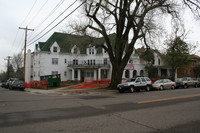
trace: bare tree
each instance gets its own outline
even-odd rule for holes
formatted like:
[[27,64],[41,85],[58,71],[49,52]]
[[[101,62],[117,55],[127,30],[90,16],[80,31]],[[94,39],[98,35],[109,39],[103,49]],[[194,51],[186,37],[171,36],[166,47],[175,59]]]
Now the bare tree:
[[192,13],[196,16],[197,19],[200,19],[200,11],[199,13],[200,9],[200,1],[198,0],[183,0],[183,4],[190,9]]
[[24,74],[23,69],[23,64],[24,60],[23,55],[20,51],[20,53],[13,55],[13,57],[11,58],[13,58],[11,63],[15,72],[15,76],[16,78],[23,79],[23,74],[24,76],[23,72]]
[[11,64],[12,62],[13,68],[15,71],[16,71],[21,68],[22,68],[23,64],[23,57],[22,53],[20,53],[13,55],[12,59],[13,57]]
[[[151,0],[147,1],[143,0],[106,0],[108,1],[102,0],[88,0],[85,6],[86,16],[89,18],[90,22],[88,26],[91,29],[99,33],[104,37],[106,45],[102,45],[109,55],[112,66],[112,74],[110,88],[116,88],[117,84],[121,82],[123,71],[134,49],[135,44],[138,39],[143,39],[145,46],[149,48],[147,41],[147,37],[148,39],[150,35],[156,28],[156,23],[154,23],[154,16],[160,13],[169,13],[176,16],[176,12],[175,11],[176,7],[176,3],[168,0]],[[115,42],[111,42],[109,38],[109,33],[113,31],[117,34],[116,35]],[[103,13],[103,18],[102,16]]]
[[[169,14],[173,16],[173,18],[177,18],[179,14],[178,13],[178,9],[180,4],[181,3],[173,0],[88,0],[84,0],[85,4],[85,8],[86,15],[89,20],[88,24],[84,27],[85,31],[87,28],[100,34],[104,38],[105,42],[102,46],[108,53],[112,66],[112,74],[110,88],[116,88],[117,84],[121,82],[123,71],[131,55],[138,40],[142,40],[148,49],[149,47],[148,40],[152,38],[152,33],[156,33],[156,29],[158,29],[158,23],[156,23],[156,18],[163,14]],[[196,5],[191,3],[193,1],[183,0],[183,3],[186,4],[193,9],[192,6],[199,7],[199,2],[196,0]],[[116,33],[115,42],[110,41],[109,34],[113,32]]]

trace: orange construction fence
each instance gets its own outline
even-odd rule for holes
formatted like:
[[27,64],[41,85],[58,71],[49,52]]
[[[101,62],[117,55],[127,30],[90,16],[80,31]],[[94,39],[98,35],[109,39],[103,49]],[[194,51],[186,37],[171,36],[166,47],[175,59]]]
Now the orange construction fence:
[[80,86],[74,87],[76,89],[91,88],[104,88],[109,86],[111,80],[109,79],[104,79],[102,80],[87,80],[83,82]]
[[48,89],[48,81],[47,80],[43,80],[41,81],[31,81],[26,83],[26,87],[33,88],[46,89]]

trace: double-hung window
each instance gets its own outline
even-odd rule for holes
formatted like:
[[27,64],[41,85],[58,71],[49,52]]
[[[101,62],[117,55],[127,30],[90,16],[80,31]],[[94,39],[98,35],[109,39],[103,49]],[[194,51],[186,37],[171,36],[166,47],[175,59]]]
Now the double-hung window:
[[58,73],[58,71],[52,71],[52,75],[57,75]]
[[52,58],[52,64],[57,65],[58,63],[58,58]]
[[57,47],[53,47],[53,52],[56,52],[56,54],[58,50]]

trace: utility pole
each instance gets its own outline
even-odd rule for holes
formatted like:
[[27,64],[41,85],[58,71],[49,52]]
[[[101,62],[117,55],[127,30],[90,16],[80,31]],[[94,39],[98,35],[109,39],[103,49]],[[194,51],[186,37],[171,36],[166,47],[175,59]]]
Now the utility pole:
[[5,59],[3,60],[7,60],[7,79],[11,78],[10,77],[10,61],[11,59],[12,61],[11,56],[9,56]]
[[25,30],[25,40],[24,44],[25,42],[24,47],[24,82],[25,80],[25,74],[26,60],[26,52],[27,38],[27,32],[28,30],[33,31],[35,30],[33,29],[28,29],[26,25],[26,28],[23,28],[19,27],[19,29]]

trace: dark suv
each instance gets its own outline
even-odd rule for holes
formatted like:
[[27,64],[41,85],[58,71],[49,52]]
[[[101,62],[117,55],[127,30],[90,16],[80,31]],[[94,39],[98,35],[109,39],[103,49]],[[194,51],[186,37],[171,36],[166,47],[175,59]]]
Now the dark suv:
[[13,90],[14,89],[22,90],[22,92],[25,88],[25,86],[24,81],[16,79],[13,81],[12,81],[9,87],[9,89]]
[[18,78],[9,78],[6,83],[6,88],[10,88],[10,84],[15,80]]
[[150,91],[152,87],[152,81],[147,77],[134,77],[136,78],[132,78],[123,83],[117,85],[117,86],[119,93],[123,93],[125,91],[130,91],[128,92],[133,93],[135,91],[140,91],[142,89],[148,91]]

